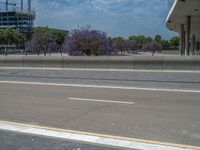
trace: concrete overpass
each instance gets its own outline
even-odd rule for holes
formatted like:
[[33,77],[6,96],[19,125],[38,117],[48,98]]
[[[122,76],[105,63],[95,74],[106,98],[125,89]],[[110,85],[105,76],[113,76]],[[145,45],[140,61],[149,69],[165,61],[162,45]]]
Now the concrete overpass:
[[171,30],[179,33],[180,35],[180,55],[185,55],[187,56],[192,54],[193,55],[199,54],[200,36],[200,0],[174,0],[173,2],[171,1],[172,6],[166,21],[167,27]]

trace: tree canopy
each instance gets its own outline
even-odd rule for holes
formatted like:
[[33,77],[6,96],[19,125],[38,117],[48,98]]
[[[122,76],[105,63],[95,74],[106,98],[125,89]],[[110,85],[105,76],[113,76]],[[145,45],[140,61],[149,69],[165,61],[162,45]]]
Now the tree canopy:
[[66,36],[65,41],[63,45],[64,50],[70,55],[85,55],[89,56],[93,55],[98,56],[96,55],[101,55],[115,53],[115,48],[111,45],[106,33],[103,32],[98,30],[91,30],[90,27],[83,27],[74,30],[70,32],[69,36]]
[[141,35],[137,36],[133,35],[129,37],[129,40],[133,40],[137,42],[139,47],[142,48],[142,47],[145,43],[152,42],[153,41],[152,37]]
[[51,53],[52,52],[61,52],[63,50],[70,55],[96,55],[115,54],[119,52],[119,51],[123,52],[127,52],[144,49],[144,48],[148,49],[149,46],[153,47],[158,46],[163,48],[161,49],[178,49],[179,45],[180,38],[175,36],[168,40],[162,38],[162,36],[158,34],[153,37],[141,35],[132,35],[127,39],[123,37],[117,36],[119,37],[107,37],[106,33],[98,30],[92,29],[89,27],[83,27],[73,30],[70,32],[62,30],[54,29],[47,27],[35,27],[32,31],[28,36],[26,36],[18,30],[10,28],[0,29],[0,45],[15,45],[18,47],[26,48],[32,53],[36,53],[40,54],[42,51],[46,55],[47,52]]
[[36,27],[38,28],[34,28],[31,34],[31,36],[27,43],[27,47],[28,51],[30,51],[34,53],[37,53],[39,55],[42,51],[46,55],[47,51],[50,55],[52,52],[56,52],[61,51],[61,48],[65,38],[68,34],[68,33],[69,32],[55,29],[53,29],[46,27]]
[[24,46],[25,44],[26,39],[24,35],[18,30],[10,28],[8,28],[0,30],[0,44],[3,45],[13,45],[20,46]]
[[69,31],[67,31],[56,29],[51,28],[47,27],[35,27],[37,28],[33,28],[32,34],[37,33],[49,33],[53,35],[54,35],[55,41],[56,39],[57,44],[61,44],[60,45],[64,42],[65,38],[69,33]]
[[173,36],[170,40],[170,46],[176,48],[179,46],[180,38],[176,36],[174,38]]

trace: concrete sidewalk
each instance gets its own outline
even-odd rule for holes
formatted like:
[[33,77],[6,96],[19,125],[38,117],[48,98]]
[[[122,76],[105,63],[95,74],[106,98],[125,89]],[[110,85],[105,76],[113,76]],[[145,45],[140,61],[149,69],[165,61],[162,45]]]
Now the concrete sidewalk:
[[36,136],[32,135],[28,135],[14,132],[2,131],[0,129],[0,149],[3,150],[125,150],[123,147],[123,149],[108,147],[101,145],[90,144],[81,142],[75,142],[58,139],[49,138],[45,137]]

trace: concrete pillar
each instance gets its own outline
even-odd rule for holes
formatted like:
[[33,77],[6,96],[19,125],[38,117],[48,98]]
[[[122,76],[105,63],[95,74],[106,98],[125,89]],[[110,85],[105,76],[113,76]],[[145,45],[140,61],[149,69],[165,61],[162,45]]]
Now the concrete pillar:
[[196,47],[195,49],[196,45],[195,47],[196,43],[195,45],[196,41],[196,38],[194,34],[192,37],[192,55],[195,55],[195,51]]
[[184,29],[183,34],[183,55],[185,55],[186,43],[186,31]]
[[184,47],[185,41],[184,43],[185,38],[184,31],[184,24],[181,24],[181,25],[180,29],[181,27],[180,32],[180,48],[179,52],[180,56],[184,55]]
[[190,55],[190,39],[191,25],[191,16],[187,16],[186,21],[186,27],[187,25],[186,32],[186,44],[185,55],[188,56]]
[[198,40],[197,42],[197,50],[196,48],[197,52],[197,55],[199,55],[200,53],[199,54],[200,44]]
[[195,46],[195,55],[198,55],[198,41],[196,39]]

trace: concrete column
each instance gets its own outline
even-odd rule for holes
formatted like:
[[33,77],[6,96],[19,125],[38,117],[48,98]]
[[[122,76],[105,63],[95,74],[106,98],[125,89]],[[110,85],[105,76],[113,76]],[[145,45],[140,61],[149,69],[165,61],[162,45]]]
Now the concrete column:
[[198,55],[198,41],[196,39],[195,46],[195,55]]
[[183,55],[185,55],[186,43],[186,31],[184,29],[183,34]]
[[197,50],[196,48],[197,52],[197,55],[199,55],[200,53],[199,54],[200,44],[198,40],[197,42]]
[[190,55],[190,39],[191,25],[191,16],[187,16],[186,21],[187,28],[186,29],[186,44],[185,55],[188,56]]
[[180,32],[180,48],[179,52],[180,56],[184,55],[184,47],[185,41],[184,43],[185,38],[184,35],[185,37],[184,32],[184,24],[181,24],[181,25],[180,29],[181,27]]
[[192,37],[192,55],[195,55],[195,50],[196,48],[195,49],[196,45],[195,47],[196,39],[195,35],[194,34]]

